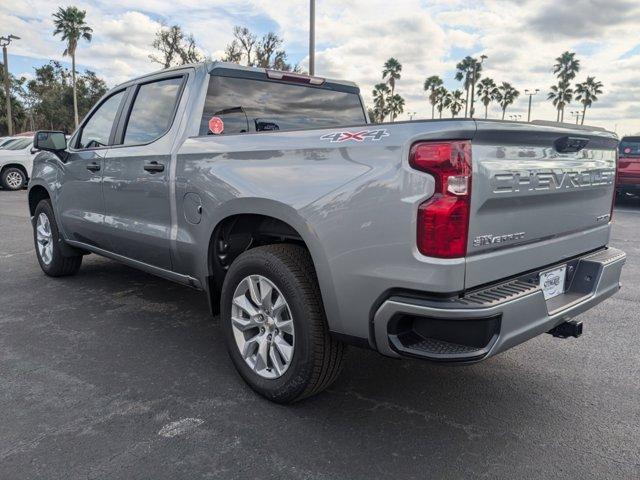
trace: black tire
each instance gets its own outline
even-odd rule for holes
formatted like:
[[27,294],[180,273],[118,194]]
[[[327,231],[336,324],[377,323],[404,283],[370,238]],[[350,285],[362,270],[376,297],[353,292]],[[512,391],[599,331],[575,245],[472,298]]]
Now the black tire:
[[27,182],[27,178],[23,170],[19,168],[15,167],[8,167],[3,170],[0,176],[0,182],[3,188],[9,190],[15,191],[20,190],[24,188]]
[[[228,352],[237,370],[250,387],[268,399],[278,403],[291,403],[316,394],[328,387],[337,377],[341,369],[345,346],[330,335],[312,260],[307,250],[297,245],[277,244],[254,248],[241,254],[232,264],[223,283],[221,295],[221,320]],[[292,358],[286,371],[278,378],[271,379],[260,376],[245,362],[236,343],[231,322],[233,295],[240,282],[250,275],[261,275],[273,283],[284,296],[291,310],[295,332],[295,340]]]
[[[63,241],[60,237],[52,207],[49,200],[41,200],[38,204],[35,210],[34,221],[34,240],[37,259],[43,272],[48,275],[54,277],[67,276],[76,274],[80,268],[82,263],[82,255],[75,255],[71,256],[63,254],[61,245]],[[37,226],[40,215],[46,215],[50,227],[52,242],[52,257],[48,263],[42,258],[38,244],[37,231]]]

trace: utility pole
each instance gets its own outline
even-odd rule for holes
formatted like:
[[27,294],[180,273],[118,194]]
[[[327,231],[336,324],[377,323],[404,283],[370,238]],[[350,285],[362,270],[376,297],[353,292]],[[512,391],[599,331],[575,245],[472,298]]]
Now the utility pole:
[[4,67],[4,82],[6,102],[6,113],[8,136],[13,136],[12,112],[11,107],[10,84],[10,80],[8,64],[8,59],[7,46],[11,43],[12,39],[20,39],[16,36],[11,34],[6,37],[0,37],[0,46],[2,46]]
[[540,90],[536,88],[535,90],[530,90],[526,89],[524,94],[529,96],[528,107],[528,111],[527,122],[530,122],[531,120],[532,97],[532,96],[537,94]]
[[474,115],[474,104],[475,88],[475,84],[477,80],[477,71],[478,67],[482,65],[483,61],[488,57],[485,55],[481,55],[479,64],[474,61],[472,78],[471,93],[471,98],[469,115],[472,119]]
[[315,73],[315,0],[310,0],[310,18],[309,41],[309,74],[313,76]]

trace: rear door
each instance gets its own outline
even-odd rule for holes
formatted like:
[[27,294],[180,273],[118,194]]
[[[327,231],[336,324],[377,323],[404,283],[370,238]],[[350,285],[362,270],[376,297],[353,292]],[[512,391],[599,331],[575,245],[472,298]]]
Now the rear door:
[[520,123],[478,122],[478,130],[472,141],[473,172],[472,185],[472,200],[467,251],[466,284],[468,288],[549,265],[607,245],[609,237],[609,225],[615,179],[617,138],[609,132]]
[[171,269],[169,240],[171,224],[170,197],[170,163],[177,124],[174,120],[187,75],[173,72],[161,75],[132,87],[127,104],[119,122],[117,137],[119,144],[110,149],[104,160],[104,178],[105,223],[112,252],[164,269]]
[[115,122],[124,105],[127,91],[123,89],[115,92],[101,102],[84,122],[71,140],[66,159],[61,163],[58,194],[56,204],[58,217],[67,238],[101,248],[107,248],[104,225],[104,201],[102,189],[103,160],[114,137],[116,127]]

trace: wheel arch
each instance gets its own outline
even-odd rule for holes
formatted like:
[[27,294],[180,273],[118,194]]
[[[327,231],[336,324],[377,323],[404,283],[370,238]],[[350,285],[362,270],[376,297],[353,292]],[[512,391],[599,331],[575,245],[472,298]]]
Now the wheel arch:
[[30,215],[32,217],[34,216],[36,207],[40,201],[47,199],[51,200],[51,195],[47,188],[42,185],[38,185],[30,186],[28,194],[28,203]]
[[[295,243],[304,247],[309,251],[319,284],[323,302],[327,311],[327,320],[332,318],[330,305],[335,305],[332,282],[325,253],[316,232],[300,214],[293,207],[271,200],[261,199],[257,202],[250,199],[238,199],[233,208],[229,205],[211,229],[207,254],[207,286],[212,313],[217,313],[219,308],[219,293],[227,270],[233,260],[241,253],[256,246],[277,243]],[[237,243],[227,246],[227,251],[221,243],[229,240],[229,235],[235,237],[230,240]],[[224,261],[220,262],[222,256]]]

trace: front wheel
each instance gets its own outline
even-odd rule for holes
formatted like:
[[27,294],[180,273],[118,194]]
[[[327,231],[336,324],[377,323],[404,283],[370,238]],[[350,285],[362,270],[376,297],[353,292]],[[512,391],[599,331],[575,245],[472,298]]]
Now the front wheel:
[[41,200],[35,209],[34,222],[34,239],[36,250],[37,259],[44,273],[53,277],[73,275],[77,273],[80,268],[82,261],[82,255],[64,256],[60,244],[61,240],[59,234],[52,207],[48,200]]
[[345,346],[329,334],[319,289],[310,255],[305,249],[296,245],[280,244],[254,248],[240,255],[232,264],[223,284],[221,295],[221,318],[228,350],[235,367],[246,382],[256,391],[270,400],[280,403],[290,403],[318,393],[328,387],[339,375]]

